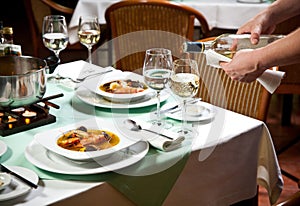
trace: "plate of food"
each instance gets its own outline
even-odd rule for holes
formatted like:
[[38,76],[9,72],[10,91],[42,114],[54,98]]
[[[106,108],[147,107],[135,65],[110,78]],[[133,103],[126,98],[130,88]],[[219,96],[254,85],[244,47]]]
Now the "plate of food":
[[[94,106],[103,108],[116,109],[125,109],[140,108],[158,104],[157,103],[157,99],[155,95],[155,93],[149,93],[147,94],[142,98],[135,101],[120,103],[122,102],[112,102],[106,99],[102,96],[96,93],[85,87],[79,87],[76,91],[76,97],[85,103]],[[163,102],[167,100],[170,96],[170,95],[167,91],[163,90],[161,93],[160,102]]]
[[94,92],[102,96],[106,99],[112,102],[116,102],[123,103],[135,101],[139,100],[143,98],[148,94],[153,92],[144,82],[143,76],[130,72],[122,72],[117,75],[113,75],[99,81],[97,86]]
[[104,159],[108,157],[117,151],[128,147],[134,144],[141,139],[127,135],[122,132],[122,128],[118,128],[116,122],[105,121],[99,118],[93,118],[83,121],[79,122],[62,127],[36,134],[34,137],[36,141],[47,149],[55,153],[65,157],[72,160],[83,161],[99,160]]
[[48,150],[40,144],[34,140],[26,147],[25,156],[27,160],[37,167],[44,170],[61,174],[72,175],[83,175],[103,173],[118,170],[127,167],[136,163],[140,161],[145,157],[148,152],[149,148],[148,142],[144,141],[140,141],[128,147],[118,151],[114,153],[108,158],[103,159],[98,161],[86,161],[88,162],[71,161],[65,157]]

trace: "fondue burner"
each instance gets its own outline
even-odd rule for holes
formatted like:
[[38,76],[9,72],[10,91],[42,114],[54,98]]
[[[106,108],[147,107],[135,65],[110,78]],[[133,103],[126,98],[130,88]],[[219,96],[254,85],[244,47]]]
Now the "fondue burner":
[[49,105],[59,110],[59,106],[52,103],[48,102],[49,99],[57,98],[58,97],[63,96],[63,94],[58,94],[60,95],[56,95],[42,99],[37,103],[17,108],[0,110],[0,135],[5,136],[17,133],[38,127],[52,123],[56,122],[56,117],[49,113],[50,108]]

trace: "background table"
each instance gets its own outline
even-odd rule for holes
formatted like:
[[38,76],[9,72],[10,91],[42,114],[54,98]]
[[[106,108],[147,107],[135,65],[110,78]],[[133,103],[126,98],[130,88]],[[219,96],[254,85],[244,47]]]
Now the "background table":
[[[206,18],[211,29],[213,28],[230,29],[236,29],[262,10],[266,8],[271,3],[260,3],[256,4],[250,3],[239,3],[235,0],[185,0],[181,1],[175,1],[181,3],[194,8],[202,13]],[[99,19],[99,23],[102,24],[106,23],[104,15],[107,8],[112,4],[118,2],[118,0],[79,0],[72,17],[69,25],[70,33],[70,43],[74,43],[78,41],[77,37],[76,28],[78,24],[78,20],[81,15],[97,15]]]
[[[47,173],[36,168],[27,161],[24,156],[24,151],[26,147],[37,133],[66,125],[78,121],[96,116],[112,121],[116,117],[133,116],[142,120],[149,119],[152,111],[155,106],[112,113],[110,109],[95,108],[82,102],[74,95],[74,91],[66,88],[66,84],[58,84],[48,83],[47,96],[63,92],[65,97],[52,101],[61,106],[60,110],[51,109],[51,113],[57,117],[57,122],[49,125],[1,138],[8,146],[10,151],[3,156],[0,161],[7,165],[15,165],[28,167],[44,177],[40,180],[39,188],[22,197],[1,203],[1,205],[19,204],[24,205],[46,205],[58,202],[64,204],[75,200],[77,204],[86,202],[81,196],[86,196],[90,200],[95,200],[96,193],[98,198],[103,199],[109,194],[113,197],[114,201],[107,200],[106,205],[112,205],[119,201],[130,204],[147,205],[171,205],[178,204],[217,205],[221,203],[227,205],[255,196],[258,183],[266,187],[273,202],[278,198],[283,184],[278,163],[270,135],[263,122],[232,112],[217,107],[215,120],[195,124],[194,127],[199,133],[193,142],[191,150],[192,152],[188,159],[184,168],[182,164],[172,166],[178,173],[178,177],[165,169],[152,176],[146,175],[137,179],[132,176],[122,176],[117,173],[100,174],[99,177],[105,181],[88,180],[82,176],[82,180],[72,181],[72,176],[66,175],[63,179],[53,174],[47,176]],[[153,169],[165,168],[165,164],[170,162],[174,156],[180,156],[180,150],[176,150],[170,153],[158,152],[154,159],[143,159],[139,164],[131,166],[125,169],[136,173],[143,172]],[[109,185],[105,180],[106,175],[116,177]],[[177,122],[173,121],[175,125],[181,125]],[[181,156],[183,161],[187,156]],[[111,184],[117,189],[112,189]],[[171,99],[167,101],[175,101]]]

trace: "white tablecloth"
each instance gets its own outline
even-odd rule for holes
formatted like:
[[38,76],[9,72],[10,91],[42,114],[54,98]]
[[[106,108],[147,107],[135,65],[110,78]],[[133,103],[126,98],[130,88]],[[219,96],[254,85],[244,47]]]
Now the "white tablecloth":
[[210,28],[233,29],[238,29],[239,27],[265,8],[271,4],[269,3],[240,3],[235,0],[184,0],[180,2],[193,8],[201,12],[206,18],[210,27]]
[[[234,29],[238,28],[252,17],[267,7],[271,3],[260,3],[256,4],[252,3],[239,3],[235,0],[185,0],[181,1],[176,1],[194,8],[202,13],[206,18],[210,27],[211,28]],[[79,0],[69,25],[70,33],[70,44],[74,43],[78,41],[77,36],[76,26],[78,25],[78,20],[80,16],[89,15],[96,15],[99,19],[99,23],[104,24],[106,23],[104,15],[107,8],[112,4],[118,2],[118,0]]]
[[[253,197],[256,193],[257,184],[263,185],[269,192],[270,199],[274,203],[279,196],[283,184],[280,171],[271,137],[266,126],[263,122],[220,108],[216,108],[216,115],[213,121],[209,122],[203,122],[193,125],[198,133],[192,145],[192,153],[184,169],[164,203],[166,205],[183,204],[192,205],[196,203],[199,205],[228,205],[241,200]],[[24,151],[21,149],[14,151],[14,144],[16,139],[23,142],[23,150],[26,147],[25,140],[30,141],[36,133],[62,126],[75,117],[75,121],[96,115],[105,118],[105,120],[112,119],[110,111],[93,108],[94,113],[88,113],[90,107],[75,97],[73,91],[57,84],[49,83],[47,90],[47,96],[63,92],[65,96],[52,102],[62,106],[60,110],[52,110],[51,113],[57,116],[57,122],[52,124],[7,137],[2,139],[12,151],[8,159],[4,159],[4,164],[13,165],[23,164],[19,161],[24,158]],[[20,197],[10,201],[1,202],[1,205],[10,205],[14,204],[27,205],[46,205],[77,195],[81,195],[81,193],[92,188],[107,183],[99,182],[90,182],[53,180],[41,179],[37,190],[32,190],[28,195]],[[155,159],[152,159],[153,167],[146,163],[147,167],[138,168],[134,164],[125,170],[146,172],[150,169],[158,169],[166,167],[161,162],[159,154]],[[143,120],[151,118],[147,112],[145,113],[135,114],[135,118],[139,118]],[[125,112],[123,116],[129,116]],[[97,197],[89,197],[94,199]]]

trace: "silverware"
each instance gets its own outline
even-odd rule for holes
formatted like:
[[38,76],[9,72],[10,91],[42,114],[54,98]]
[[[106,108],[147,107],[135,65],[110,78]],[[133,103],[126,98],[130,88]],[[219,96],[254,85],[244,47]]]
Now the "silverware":
[[53,78],[57,80],[66,79],[68,79],[75,83],[79,83],[82,82],[69,77],[63,77],[58,74],[54,75],[49,75],[47,76],[47,80],[53,79]]
[[90,77],[98,75],[100,75],[111,72],[114,70],[112,69],[108,70],[99,72],[92,73],[82,77],[76,79],[76,81],[82,82],[83,81],[87,78]]
[[[171,113],[176,112],[178,111],[174,109],[178,109],[179,112],[181,104],[178,104],[174,106],[166,109],[165,110],[161,110],[160,113],[161,114],[165,114],[163,113],[171,112],[171,111],[173,112]],[[194,104],[198,102],[199,101],[201,101],[201,98],[196,98],[198,99],[192,99],[187,101],[188,104]]]
[[36,189],[39,186],[35,184],[23,177],[15,173],[6,167],[4,165],[0,164],[0,171],[8,173],[16,177],[23,182],[29,186]]
[[150,132],[154,134],[156,134],[162,136],[171,140],[172,140],[174,139],[168,136],[160,133],[158,132],[157,132],[147,129],[142,128],[141,125],[137,124],[134,120],[128,119],[124,121],[125,126],[127,126],[127,128],[133,131],[138,131],[142,130]]
[[51,79],[54,78],[58,80],[63,79],[68,79],[75,83],[80,83],[82,82],[89,77],[96,76],[96,75],[100,75],[110,72],[114,71],[113,70],[112,68],[111,70],[101,71],[89,74],[79,78],[74,79],[70,77],[64,76],[64,77],[59,75],[59,74],[52,75],[48,75],[47,78],[47,79]]

